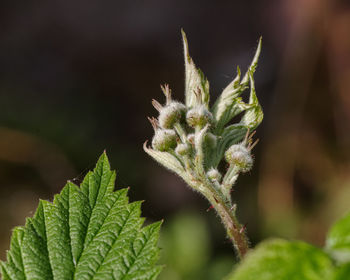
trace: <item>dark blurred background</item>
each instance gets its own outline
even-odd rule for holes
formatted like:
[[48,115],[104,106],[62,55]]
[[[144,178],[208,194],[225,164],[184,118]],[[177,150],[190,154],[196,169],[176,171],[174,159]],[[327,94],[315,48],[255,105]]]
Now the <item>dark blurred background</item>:
[[274,236],[303,239],[321,247],[329,225],[350,209],[350,1],[323,0],[217,1],[166,1],[154,0],[142,1],[94,0],[76,1],[0,1],[0,259],[4,260],[12,227],[25,224],[25,217],[33,214],[40,198],[51,200],[54,194],[60,191],[67,179],[81,180],[86,172],[93,167],[100,154],[106,149],[113,168],[117,170],[117,187],[130,186],[130,200],[145,199],[143,214],[150,221],[165,219],[161,240],[162,262],[168,264],[159,279],[219,279],[229,272],[234,262],[234,255],[220,223],[212,211],[207,212],[208,203],[185,186],[183,182],[153,161],[142,150],[143,141],[152,137],[153,130],[145,117],[157,114],[150,104],[152,97],[163,101],[159,83],[169,83],[176,99],[182,100],[184,87],[184,68],[180,30],[184,28],[188,36],[191,55],[210,80],[212,101],[235,76],[236,65],[246,70],[254,54],[259,36],[263,35],[263,50],[255,76],[257,93],[266,117],[256,133],[261,142],[255,149],[255,169],[239,178],[234,194],[241,222],[246,225],[253,246],[264,238]]

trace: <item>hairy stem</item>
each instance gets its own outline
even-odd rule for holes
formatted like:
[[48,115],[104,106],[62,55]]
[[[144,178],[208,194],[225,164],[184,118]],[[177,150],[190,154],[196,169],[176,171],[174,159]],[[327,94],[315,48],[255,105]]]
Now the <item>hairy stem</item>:
[[239,223],[236,217],[234,207],[228,199],[227,199],[216,190],[211,183],[204,179],[203,185],[204,183],[206,192],[202,192],[203,194],[209,201],[220,217],[222,222],[226,229],[228,235],[232,243],[238,254],[240,259],[242,259],[249,249],[248,240],[246,236],[244,227]]

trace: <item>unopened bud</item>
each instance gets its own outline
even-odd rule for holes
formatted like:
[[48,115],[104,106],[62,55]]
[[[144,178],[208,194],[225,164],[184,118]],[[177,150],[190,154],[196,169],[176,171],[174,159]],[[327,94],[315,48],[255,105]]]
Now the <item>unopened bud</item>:
[[232,165],[237,165],[235,166],[239,167],[242,172],[246,172],[250,170],[252,168],[253,164],[253,159],[251,155],[250,151],[245,145],[239,144],[235,144],[230,147],[225,153],[225,158],[228,163]]
[[181,156],[188,155],[190,155],[191,151],[191,146],[187,143],[183,144],[183,143],[179,144],[178,144],[175,150],[176,153]]
[[173,128],[173,127],[176,122],[180,122],[184,117],[185,116],[186,108],[184,104],[177,102],[171,102],[170,104],[164,107],[160,110],[159,119],[158,117],[159,123],[159,124],[162,128],[169,129]]
[[157,129],[154,136],[152,140],[152,147],[156,150],[163,151],[167,151],[176,147],[177,142],[177,138],[176,134],[174,130],[166,129]]
[[205,105],[200,105],[198,106],[197,106],[188,111],[186,115],[186,120],[189,126],[194,127],[198,126],[202,128],[203,127],[207,124],[212,122],[213,118],[213,117],[211,113],[206,107]]
[[220,181],[222,176],[220,172],[216,169],[212,168],[207,172],[207,175],[210,180],[217,181],[219,182]]

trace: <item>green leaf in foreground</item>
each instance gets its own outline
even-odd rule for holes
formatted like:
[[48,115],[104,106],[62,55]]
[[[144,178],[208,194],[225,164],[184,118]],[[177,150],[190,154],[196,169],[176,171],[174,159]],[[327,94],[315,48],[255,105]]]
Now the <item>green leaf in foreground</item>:
[[227,280],[313,280],[319,280],[332,279],[333,273],[332,261],[323,251],[308,244],[300,241],[271,240],[262,243],[254,250],[248,253],[246,257]]
[[344,217],[339,220],[333,225],[328,234],[326,242],[326,249],[330,254],[335,259],[340,263],[350,263],[350,213]]
[[332,277],[332,280],[349,280],[350,270],[350,264],[345,264],[341,266],[336,268],[336,271],[333,279]]
[[7,262],[1,262],[1,272],[3,280],[10,279],[14,280],[27,279],[107,279],[155,279],[161,270],[160,266],[156,265],[158,258],[159,250],[157,244],[160,226],[160,221],[142,228],[144,219],[140,217],[141,211],[141,202],[128,203],[127,189],[122,189],[114,192],[115,171],[111,171],[107,156],[105,152],[100,158],[93,172],[89,172],[84,179],[80,188],[71,182],[67,183],[60,194],[56,195],[53,202],[41,201],[33,218],[28,218],[24,227],[18,227],[14,229],[11,241],[10,249],[7,254]]

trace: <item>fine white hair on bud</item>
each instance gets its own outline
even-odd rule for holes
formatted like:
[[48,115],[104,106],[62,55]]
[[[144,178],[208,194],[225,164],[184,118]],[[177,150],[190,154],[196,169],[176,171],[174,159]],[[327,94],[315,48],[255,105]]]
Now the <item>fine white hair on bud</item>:
[[180,155],[181,156],[190,155],[191,153],[192,148],[191,147],[188,143],[181,143],[179,144],[178,144],[175,150],[176,154]]
[[225,153],[225,158],[227,162],[231,165],[234,165],[238,167],[242,172],[245,172],[250,171],[253,165],[253,159],[250,152],[250,149],[248,148],[243,144],[235,144],[230,147]]
[[160,128],[155,131],[155,134],[152,140],[152,145],[153,149],[160,151],[167,151],[175,148],[177,144],[177,136],[174,130],[166,129],[162,129]]
[[197,127],[197,126],[201,128],[208,124],[212,123],[213,119],[212,113],[209,111],[205,105],[198,105],[200,106],[196,106],[188,111],[186,115],[186,120],[189,126],[192,127]]
[[158,117],[159,124],[162,128],[169,129],[173,128],[175,123],[180,121],[183,120],[186,112],[186,108],[185,105],[179,102],[172,101],[170,104],[162,108],[159,112],[159,119]]
[[220,172],[216,169],[215,168],[211,168],[207,173],[207,177],[211,180],[219,182],[221,180],[222,176]]

